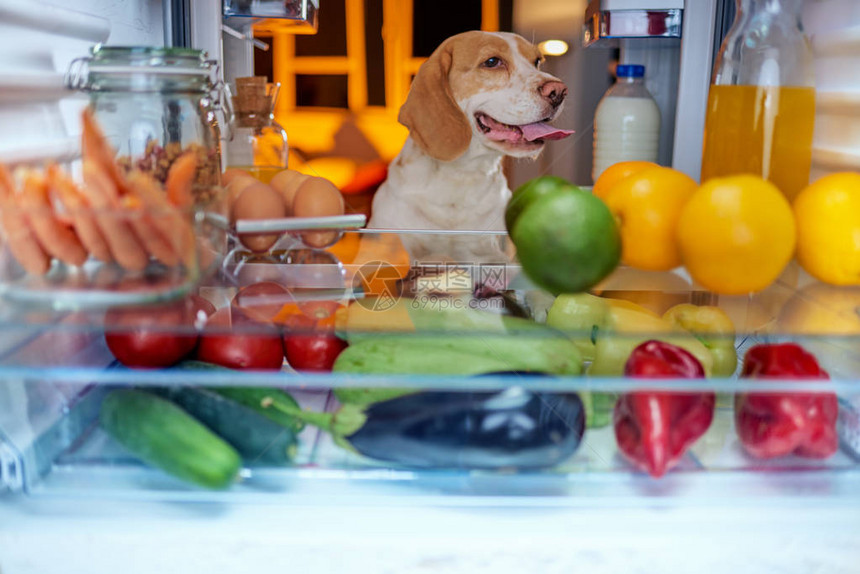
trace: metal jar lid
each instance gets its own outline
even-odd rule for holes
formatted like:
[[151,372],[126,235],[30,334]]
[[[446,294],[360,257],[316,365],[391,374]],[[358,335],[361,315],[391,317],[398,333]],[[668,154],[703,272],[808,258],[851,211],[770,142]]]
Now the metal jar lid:
[[221,85],[218,62],[208,59],[205,51],[185,48],[161,47],[107,46],[99,44],[91,48],[90,56],[76,59],[71,63],[65,79],[68,88],[90,92],[209,92]]

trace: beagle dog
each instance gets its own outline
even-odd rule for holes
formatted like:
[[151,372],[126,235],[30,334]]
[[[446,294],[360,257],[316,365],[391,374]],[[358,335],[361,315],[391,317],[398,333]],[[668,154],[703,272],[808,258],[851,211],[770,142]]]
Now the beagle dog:
[[[513,33],[470,31],[447,38],[420,67],[397,119],[409,129],[409,136],[399,154],[390,165],[387,179],[375,194],[369,227],[402,229],[504,231],[504,212],[511,193],[501,165],[504,156],[535,158],[542,150],[546,140],[566,138],[572,131],[556,129],[548,124],[560,113],[568,88],[557,78],[540,70],[543,58],[538,48],[520,36]],[[462,253],[445,253],[449,259],[470,255],[468,249]],[[434,250],[429,236],[422,251]]]

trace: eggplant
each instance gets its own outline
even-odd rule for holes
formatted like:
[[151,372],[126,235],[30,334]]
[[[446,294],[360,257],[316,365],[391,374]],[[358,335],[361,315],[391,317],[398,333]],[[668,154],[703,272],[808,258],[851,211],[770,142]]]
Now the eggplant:
[[343,438],[357,451],[370,458],[418,468],[473,469],[539,469],[554,466],[569,458],[578,448],[585,430],[585,412],[582,400],[575,394],[531,392],[520,386],[501,391],[487,392],[424,391],[371,404],[364,409],[365,420],[358,430]]
[[[330,433],[336,444],[374,459],[413,468],[484,470],[504,469],[531,470],[552,467],[571,457],[579,446],[585,431],[586,413],[582,398],[576,393],[534,392],[527,390],[529,377],[544,376],[541,372],[490,372],[483,375],[516,375],[523,384],[499,391],[422,391],[383,389],[381,393],[364,391],[356,402],[343,402],[337,412],[317,412],[306,410],[289,401],[273,401],[265,407]],[[343,393],[344,397],[356,398],[354,393]],[[409,394],[396,396],[397,391]]]

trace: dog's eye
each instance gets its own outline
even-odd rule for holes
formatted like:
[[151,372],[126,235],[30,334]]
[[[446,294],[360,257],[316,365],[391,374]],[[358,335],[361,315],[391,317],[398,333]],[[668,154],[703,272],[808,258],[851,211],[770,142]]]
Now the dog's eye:
[[542,63],[542,57],[541,59],[540,57],[535,60],[534,64],[536,68],[540,68],[540,67]]
[[504,62],[500,58],[496,57],[490,57],[481,64],[482,67],[489,68],[494,68],[502,66]]

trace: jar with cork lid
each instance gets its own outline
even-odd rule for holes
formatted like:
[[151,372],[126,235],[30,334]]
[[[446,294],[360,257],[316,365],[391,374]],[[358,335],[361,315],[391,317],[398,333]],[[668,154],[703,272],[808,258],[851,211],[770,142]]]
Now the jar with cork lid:
[[280,84],[267,82],[267,78],[262,76],[236,78],[234,93],[232,99],[234,115],[232,137],[225,145],[226,164],[227,168],[241,169],[249,173],[262,182],[267,183],[280,171],[287,168],[288,160],[288,141],[286,131],[274,118],[274,110]]

